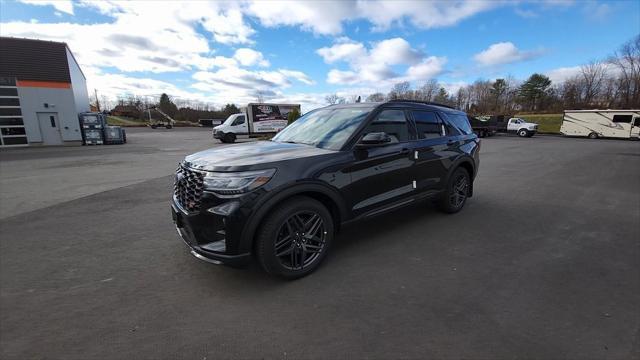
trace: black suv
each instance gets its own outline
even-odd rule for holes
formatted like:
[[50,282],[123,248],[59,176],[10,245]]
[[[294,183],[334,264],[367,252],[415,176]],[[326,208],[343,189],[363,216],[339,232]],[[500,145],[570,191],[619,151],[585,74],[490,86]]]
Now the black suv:
[[241,265],[250,260],[253,254],[267,273],[290,278],[301,277],[315,270],[325,257],[341,224],[368,217],[428,198],[436,200],[443,211],[453,213],[460,211],[473,192],[473,181],[478,170],[480,141],[472,130],[465,113],[437,104],[395,100],[384,103],[360,103],[329,106],[309,112],[284,129],[269,141],[260,141],[217,147],[187,156],[177,169],[172,206],[172,213],[178,232],[195,257],[216,264]]

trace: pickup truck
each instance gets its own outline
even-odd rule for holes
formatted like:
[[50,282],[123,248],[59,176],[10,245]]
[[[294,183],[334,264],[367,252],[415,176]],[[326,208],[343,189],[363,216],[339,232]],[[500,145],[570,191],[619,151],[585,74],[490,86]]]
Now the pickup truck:
[[514,117],[509,119],[506,125],[506,132],[511,133],[515,133],[521,137],[531,137],[537,133],[538,125],[539,124],[533,123],[528,122],[521,118]]

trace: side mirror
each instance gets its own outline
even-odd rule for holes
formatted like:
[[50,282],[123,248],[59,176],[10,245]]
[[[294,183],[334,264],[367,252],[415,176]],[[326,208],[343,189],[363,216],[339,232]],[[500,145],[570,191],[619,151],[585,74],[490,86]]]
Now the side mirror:
[[358,143],[356,147],[363,148],[372,147],[385,145],[391,142],[391,137],[387,133],[383,132],[374,132],[366,134]]

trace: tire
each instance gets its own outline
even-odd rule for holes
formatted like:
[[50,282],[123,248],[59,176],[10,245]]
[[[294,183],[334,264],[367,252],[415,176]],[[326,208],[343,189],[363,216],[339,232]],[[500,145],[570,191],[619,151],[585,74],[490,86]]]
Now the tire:
[[234,143],[236,139],[236,138],[235,134],[231,133],[226,133],[223,138],[225,143]]
[[[319,267],[329,251],[334,235],[334,226],[331,214],[323,204],[313,199],[303,196],[296,196],[275,207],[262,222],[256,235],[255,253],[259,263],[265,271],[269,274],[289,279],[295,279],[308,275]],[[310,231],[314,231],[312,235],[308,235]]]
[[438,203],[440,210],[446,213],[450,213],[450,214],[459,212],[464,206],[468,197],[470,185],[471,185],[470,176],[466,169],[459,167],[452,173],[446,186],[445,192]]
[[156,129],[157,127],[157,125],[151,125],[152,130],[153,129]]
[[528,135],[528,131],[525,129],[520,129],[519,131],[518,129],[518,133],[517,131],[518,136],[523,137],[527,137]]
[[598,139],[599,137],[599,135],[595,132],[591,132],[588,136],[589,139]]
[[164,128],[168,129],[172,129],[173,126],[169,124],[168,124],[164,126],[166,127]]

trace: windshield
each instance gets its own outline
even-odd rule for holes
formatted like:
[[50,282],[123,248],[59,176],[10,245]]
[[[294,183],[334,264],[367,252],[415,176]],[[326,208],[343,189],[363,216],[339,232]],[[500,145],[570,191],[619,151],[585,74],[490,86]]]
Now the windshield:
[[278,142],[288,142],[306,144],[332,150],[339,150],[366,117],[373,107],[359,107],[355,108],[329,108],[316,110],[306,114],[288,126],[276,135],[272,140]]
[[231,124],[233,121],[239,114],[232,114],[225,120],[223,124],[226,125],[231,125]]

